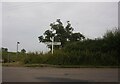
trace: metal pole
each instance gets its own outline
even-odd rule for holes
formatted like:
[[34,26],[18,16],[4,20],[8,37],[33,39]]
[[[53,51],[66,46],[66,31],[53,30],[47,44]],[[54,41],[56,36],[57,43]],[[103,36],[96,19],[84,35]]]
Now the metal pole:
[[17,41],[17,47],[16,56],[16,60],[17,62],[18,50],[18,43]]
[[20,44],[20,42],[17,42],[17,54],[18,52],[18,44]]
[[18,41],[17,43],[17,54],[18,52]]
[[17,42],[17,50],[16,55],[16,59],[17,61],[18,51],[18,46],[20,43],[21,42]]

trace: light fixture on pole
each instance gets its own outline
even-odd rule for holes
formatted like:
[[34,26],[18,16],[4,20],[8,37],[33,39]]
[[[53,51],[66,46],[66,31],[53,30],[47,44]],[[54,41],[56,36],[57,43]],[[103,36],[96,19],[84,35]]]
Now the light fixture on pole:
[[17,54],[18,52],[18,46],[20,43],[21,42],[17,42]]

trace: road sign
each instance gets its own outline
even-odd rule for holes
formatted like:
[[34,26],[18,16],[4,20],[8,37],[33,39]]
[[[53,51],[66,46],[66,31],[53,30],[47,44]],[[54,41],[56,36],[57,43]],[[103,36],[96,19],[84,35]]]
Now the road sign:
[[[61,45],[61,42],[53,42],[53,45]],[[52,42],[43,42],[48,45],[52,45]]]
[[61,42],[54,42],[54,37],[52,37],[52,42],[43,42],[48,45],[52,45],[52,55],[53,53],[53,49],[54,45],[61,45]]
[[61,42],[54,42],[53,45],[61,45]]
[[43,42],[48,45],[52,45],[52,42]]

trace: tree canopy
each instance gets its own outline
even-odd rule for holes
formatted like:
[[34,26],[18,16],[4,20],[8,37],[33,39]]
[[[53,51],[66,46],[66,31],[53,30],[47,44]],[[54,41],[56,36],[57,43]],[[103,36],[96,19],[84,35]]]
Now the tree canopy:
[[27,50],[23,49],[22,48],[21,53],[26,53],[26,51]]
[[[58,20],[57,18],[56,22],[51,23],[50,25],[51,29],[50,30],[46,30],[43,35],[38,37],[40,42],[44,42],[42,43],[47,42],[52,42],[52,37],[54,37],[54,41],[57,42],[61,42],[61,47],[64,47],[67,42],[71,42],[80,41],[83,39],[85,39],[84,35],[80,34],[82,33],[76,32],[78,33],[73,33],[74,28],[71,26],[70,21],[67,21],[67,25],[65,27],[59,18]],[[50,48],[51,48],[51,46],[47,46]],[[55,47],[57,47],[56,45]]]
[[4,52],[8,52],[8,48],[3,48],[2,46],[1,51]]

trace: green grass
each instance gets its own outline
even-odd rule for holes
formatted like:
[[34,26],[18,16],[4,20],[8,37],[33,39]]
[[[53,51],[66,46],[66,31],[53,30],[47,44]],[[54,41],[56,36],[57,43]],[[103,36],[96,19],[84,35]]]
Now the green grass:
[[2,66],[13,67],[23,67],[25,65],[23,63],[19,62],[16,62],[12,63],[2,63]]

